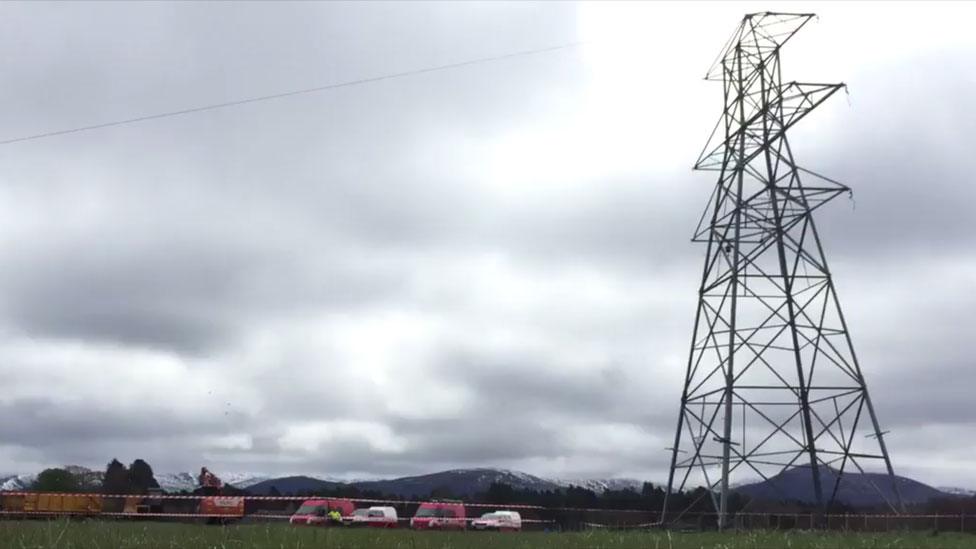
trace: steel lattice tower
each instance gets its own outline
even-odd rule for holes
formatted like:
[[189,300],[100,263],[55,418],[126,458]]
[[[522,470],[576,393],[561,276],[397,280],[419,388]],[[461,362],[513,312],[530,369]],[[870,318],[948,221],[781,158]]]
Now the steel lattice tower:
[[892,466],[856,355],[811,212],[849,190],[847,186],[796,165],[785,132],[845,85],[781,81],[780,49],[814,14],[766,13],[746,15],[705,78],[723,82],[724,110],[694,169],[719,172],[718,180],[692,241],[708,243],[694,330],[672,455],[668,492],[704,485],[719,513],[719,527],[727,525],[730,478],[762,478],[776,486],[776,475],[798,466],[808,469],[818,507],[825,508],[833,503],[845,471],[865,472],[864,465],[884,465],[892,491],[873,486],[896,511],[901,506]]

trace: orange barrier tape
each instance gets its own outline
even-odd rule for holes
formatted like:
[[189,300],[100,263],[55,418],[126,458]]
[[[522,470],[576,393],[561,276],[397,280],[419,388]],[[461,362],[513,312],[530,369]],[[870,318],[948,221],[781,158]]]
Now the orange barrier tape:
[[[341,497],[321,496],[269,496],[201,495],[165,494],[152,495],[138,494],[61,493],[42,493],[47,496],[73,497],[129,498],[136,497],[160,500],[166,499],[173,500],[198,500],[215,497],[242,498],[246,501],[303,501],[311,499],[328,499],[373,504],[412,505],[418,505],[426,503],[436,503],[436,501],[420,500],[403,500]],[[583,512],[643,513],[655,513],[655,511],[628,509],[575,508],[569,507],[552,508],[535,505],[521,504],[509,504],[471,503],[463,502],[463,506],[471,508],[490,508],[516,510],[560,511]],[[24,496],[40,494],[36,492],[22,491],[0,491],[0,496]]]
[[248,515],[232,515],[210,514],[184,513],[157,513],[95,512],[23,511],[0,511],[0,515],[7,516],[70,516],[93,517],[136,517],[159,518],[165,517],[180,518],[212,518],[219,519],[238,520],[245,517],[252,518],[285,519],[289,519],[292,515],[274,515],[257,513]]
[[655,522],[625,525],[609,525],[586,522],[581,523],[586,527],[595,528],[618,529],[641,529],[653,527],[658,527],[662,526],[662,522]]

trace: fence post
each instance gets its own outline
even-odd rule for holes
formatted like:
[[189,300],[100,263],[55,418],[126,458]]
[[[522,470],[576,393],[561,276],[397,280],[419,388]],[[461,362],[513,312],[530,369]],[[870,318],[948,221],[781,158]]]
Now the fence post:
[[965,513],[961,513],[960,516],[960,530],[961,532],[965,532]]

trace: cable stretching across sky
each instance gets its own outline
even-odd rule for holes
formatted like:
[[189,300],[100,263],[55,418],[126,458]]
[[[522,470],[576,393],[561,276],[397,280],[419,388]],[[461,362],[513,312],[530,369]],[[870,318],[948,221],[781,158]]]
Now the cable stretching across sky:
[[354,86],[465,67],[479,64],[547,53],[579,47],[585,42],[578,41],[559,45],[473,59],[430,67],[353,80],[296,90],[217,103],[117,120],[90,125],[0,140],[0,145],[5,145],[94,130],[208,111],[266,101]]

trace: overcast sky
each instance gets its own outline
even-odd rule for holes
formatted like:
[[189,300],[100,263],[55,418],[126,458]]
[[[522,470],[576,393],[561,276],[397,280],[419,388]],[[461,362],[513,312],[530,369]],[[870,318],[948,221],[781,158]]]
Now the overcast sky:
[[[430,472],[451,467],[496,466],[548,476],[620,476],[665,480],[704,249],[688,240],[714,183],[712,174],[689,170],[721,110],[721,86],[701,79],[744,12],[785,8],[770,4],[342,3],[142,3],[0,4],[0,140],[167,111],[583,41],[581,46],[208,112],[0,146],[0,472],[22,473],[61,463],[101,467],[112,458],[146,458],[156,469],[375,476]],[[798,163],[850,184],[855,194],[817,212],[826,248],[855,344],[898,472],[931,484],[976,487],[971,451],[976,432],[973,409],[976,264],[972,136],[976,130],[976,41],[973,4],[833,4],[784,6],[822,15],[783,50],[784,78],[849,84],[790,136]]]

